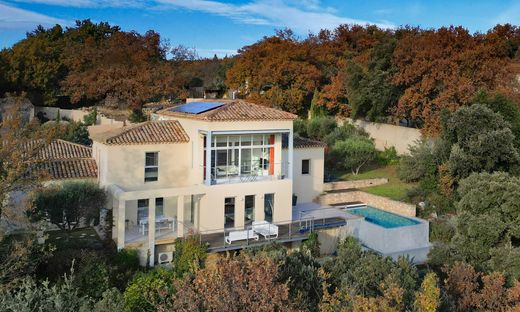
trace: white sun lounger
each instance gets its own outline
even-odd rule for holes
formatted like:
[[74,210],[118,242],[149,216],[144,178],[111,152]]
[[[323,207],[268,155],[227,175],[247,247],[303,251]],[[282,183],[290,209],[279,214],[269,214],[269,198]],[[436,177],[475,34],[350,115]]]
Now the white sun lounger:
[[259,234],[263,236],[265,238],[277,238],[278,236],[278,226],[270,223],[266,221],[254,221],[252,224],[252,228],[254,232]]
[[244,240],[250,239],[259,240],[259,236],[252,230],[246,230],[242,231],[234,231],[230,232],[228,236],[226,236],[225,240],[227,244],[230,244],[235,241]]

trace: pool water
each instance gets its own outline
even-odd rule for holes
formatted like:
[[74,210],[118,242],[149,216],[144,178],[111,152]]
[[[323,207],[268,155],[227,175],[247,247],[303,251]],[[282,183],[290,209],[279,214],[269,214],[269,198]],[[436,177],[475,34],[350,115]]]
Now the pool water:
[[368,206],[357,208],[349,208],[345,210],[352,214],[364,217],[366,221],[379,225],[385,228],[395,228],[405,226],[416,225],[421,223],[415,220],[411,219],[392,213],[383,210]]

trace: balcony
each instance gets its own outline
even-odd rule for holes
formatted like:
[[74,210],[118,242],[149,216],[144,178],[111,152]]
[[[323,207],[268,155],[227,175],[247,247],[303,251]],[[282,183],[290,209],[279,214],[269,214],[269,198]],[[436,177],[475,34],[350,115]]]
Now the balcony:
[[263,163],[259,162],[255,162],[251,165],[247,165],[239,166],[227,164],[216,166],[211,168],[211,185],[252,182],[282,180],[287,178],[286,174],[288,163]]
[[[275,130],[259,131],[255,130],[245,131],[224,131],[224,133],[218,131],[205,133],[204,155],[203,159],[204,183],[210,185],[253,182],[260,181],[280,180],[291,177],[292,172],[289,161],[292,157],[292,148],[289,148],[287,154],[282,153],[282,134],[291,132],[290,128],[285,130]],[[290,133],[289,138],[292,137]]]
[[271,224],[264,221],[260,221],[260,229],[258,223],[240,228],[229,228],[207,231],[203,230],[199,231],[192,231],[202,244],[207,244],[209,252],[219,252],[260,246],[274,242],[281,243],[285,243],[305,240],[314,230],[338,227],[346,224],[346,219],[338,217],[322,218],[318,219],[312,218],[302,219],[295,221],[276,222]]

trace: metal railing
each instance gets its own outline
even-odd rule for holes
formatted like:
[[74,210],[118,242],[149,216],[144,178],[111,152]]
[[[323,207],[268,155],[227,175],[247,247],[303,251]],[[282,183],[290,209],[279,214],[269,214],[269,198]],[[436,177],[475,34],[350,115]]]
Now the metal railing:
[[[211,184],[243,183],[248,182],[271,180],[281,180],[286,178],[286,175],[288,164],[287,162],[279,163],[273,163],[273,164],[257,162],[250,165],[227,165],[215,166],[211,168]],[[275,168],[270,168],[271,166]]]
[[261,226],[253,224],[238,228],[222,228],[210,230],[204,229],[184,231],[190,233],[190,235],[196,235],[202,244],[207,244],[209,249],[215,251],[219,251],[229,249],[237,249],[249,246],[261,245],[275,241],[280,242],[287,242],[295,240],[304,240],[314,229],[314,221],[311,217],[310,219],[303,219],[295,221],[287,221],[272,223],[263,223]]

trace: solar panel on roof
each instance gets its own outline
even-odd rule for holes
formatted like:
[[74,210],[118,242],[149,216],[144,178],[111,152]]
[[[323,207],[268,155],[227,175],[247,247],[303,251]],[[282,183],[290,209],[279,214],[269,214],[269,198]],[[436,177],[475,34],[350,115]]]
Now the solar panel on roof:
[[192,114],[199,114],[220,107],[224,105],[224,103],[218,102],[191,102],[189,103],[177,106],[169,110],[173,112],[178,112]]

